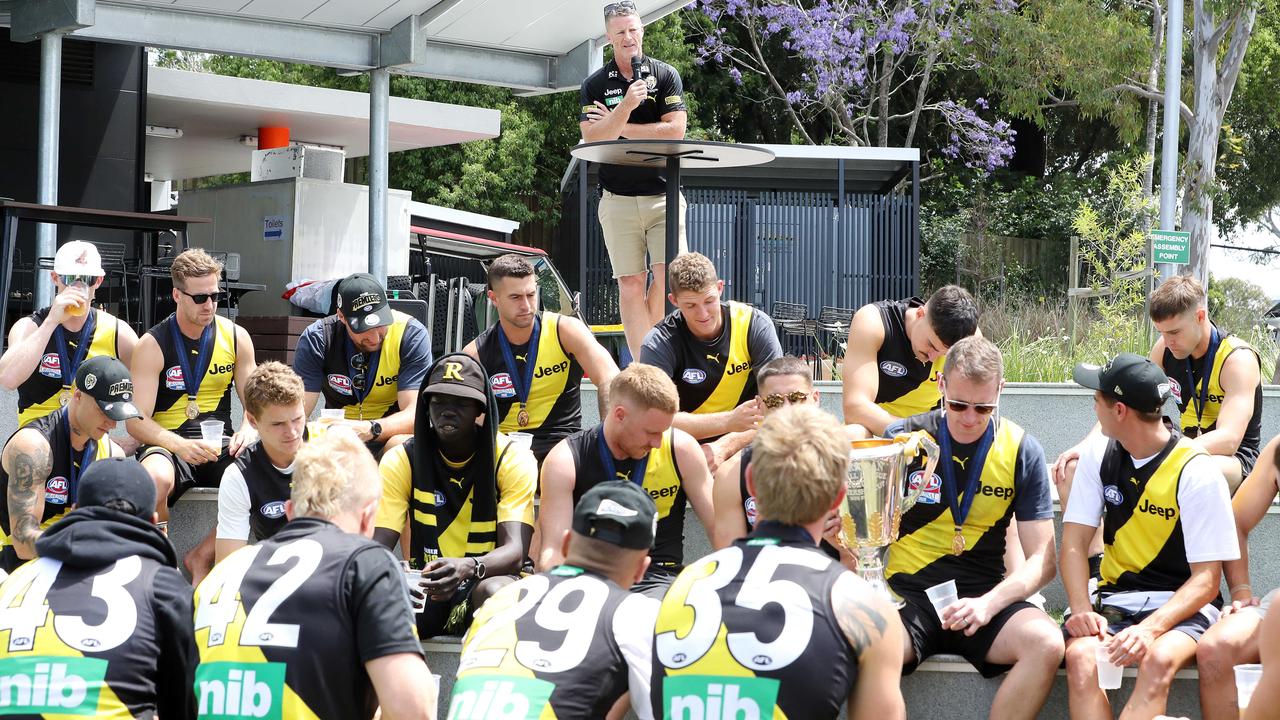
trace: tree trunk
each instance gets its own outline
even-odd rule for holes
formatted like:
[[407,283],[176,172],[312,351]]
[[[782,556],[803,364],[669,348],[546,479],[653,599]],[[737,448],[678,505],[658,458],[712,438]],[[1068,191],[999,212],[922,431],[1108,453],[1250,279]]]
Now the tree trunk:
[[882,58],[879,82],[879,110],[877,146],[882,147],[887,147],[889,134],[889,106],[892,77],[895,66],[891,50],[887,45],[881,50]]
[[[1153,100],[1149,100],[1145,145],[1145,151],[1147,158],[1143,173],[1142,186],[1144,196],[1150,199],[1153,193],[1153,182],[1156,146],[1160,104]],[[1147,81],[1148,87],[1158,87],[1159,73],[1162,65],[1164,24],[1163,11],[1160,0],[1152,0],[1152,49]]]

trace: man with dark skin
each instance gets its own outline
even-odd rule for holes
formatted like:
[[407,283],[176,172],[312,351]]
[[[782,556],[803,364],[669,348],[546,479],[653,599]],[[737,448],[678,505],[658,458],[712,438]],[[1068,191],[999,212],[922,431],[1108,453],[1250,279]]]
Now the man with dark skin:
[[402,528],[410,521],[408,561],[423,571],[418,588],[429,599],[419,618],[419,634],[423,637],[464,631],[471,613],[500,588],[514,581],[526,559],[533,532],[533,499],[538,468],[531,452],[512,443],[496,431],[496,408],[483,367],[467,354],[456,353],[444,356],[431,367],[418,403],[414,437],[385,454],[379,466],[384,488],[373,538],[392,548],[400,541]]

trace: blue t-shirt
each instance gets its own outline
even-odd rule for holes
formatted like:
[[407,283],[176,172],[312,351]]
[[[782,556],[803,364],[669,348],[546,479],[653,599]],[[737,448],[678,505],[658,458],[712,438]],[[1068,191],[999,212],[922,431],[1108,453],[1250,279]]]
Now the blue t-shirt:
[[[349,372],[344,349],[333,352],[329,347],[331,340],[344,338],[347,329],[335,314],[313,323],[300,335],[292,367],[302,379],[306,392],[323,392],[330,387],[329,374],[345,374]],[[397,391],[416,390],[420,388],[432,361],[430,344],[426,328],[417,319],[408,318],[400,344]]]

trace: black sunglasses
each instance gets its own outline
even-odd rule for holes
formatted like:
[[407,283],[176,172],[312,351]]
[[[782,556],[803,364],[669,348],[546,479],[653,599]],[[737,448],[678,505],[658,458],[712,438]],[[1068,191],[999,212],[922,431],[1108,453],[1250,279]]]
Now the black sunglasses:
[[215,305],[219,303],[225,293],[218,291],[219,292],[191,294],[179,288],[178,289],[179,292],[191,298],[195,304],[202,305],[212,299]]
[[621,0],[618,2],[610,3],[604,7],[604,15],[606,19],[616,16],[629,15],[637,14],[637,9],[635,4],[630,0]]
[[352,369],[355,371],[356,375],[351,378],[354,390],[358,392],[364,392],[366,385],[366,374],[368,366],[368,358],[362,352],[352,357],[351,362]]
[[65,286],[72,286],[78,283],[82,283],[87,287],[92,287],[98,280],[97,276],[87,275],[67,275],[59,277]]
[[975,403],[948,399],[944,397],[944,402],[951,411],[958,413],[962,413],[971,408],[980,415],[988,415],[995,411],[998,407],[998,403]]
[[766,407],[770,409],[776,409],[783,406],[784,403],[789,404],[797,404],[806,401],[809,397],[810,393],[803,391],[794,391],[787,394],[774,393],[761,398]]

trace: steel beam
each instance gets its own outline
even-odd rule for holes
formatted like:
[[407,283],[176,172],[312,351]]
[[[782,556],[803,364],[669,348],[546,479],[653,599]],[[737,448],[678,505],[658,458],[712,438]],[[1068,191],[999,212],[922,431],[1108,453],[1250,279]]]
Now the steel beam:
[[[51,32],[41,37],[41,59],[38,102],[39,110],[37,149],[37,202],[46,205],[58,205],[58,188],[62,33]],[[56,252],[57,226],[41,223],[37,227],[36,258],[53,257]],[[34,308],[42,308],[51,304],[54,295],[52,283],[48,274],[37,271],[35,275],[33,304]]]
[[27,42],[39,39],[51,32],[65,33],[94,24],[95,20],[95,0],[24,0],[10,7],[11,19],[11,40],[18,42]]
[[388,168],[389,141],[388,136],[390,75],[386,68],[370,70],[370,85],[369,92],[370,104],[369,127],[370,134],[368,216],[369,223],[368,242],[368,272],[385,286],[387,278],[387,208],[389,175]]
[[[1159,229],[1172,231],[1177,229],[1176,211],[1178,186],[1178,153],[1181,98],[1181,74],[1183,50],[1183,6],[1181,2],[1168,3],[1163,114],[1163,137],[1161,163],[1161,180]],[[1177,265],[1161,263],[1155,265],[1160,283],[1177,272]]]
[[459,45],[424,39],[423,62],[399,65],[391,69],[398,74],[474,83],[534,91],[549,91],[555,86],[555,68],[558,58],[523,52]]

